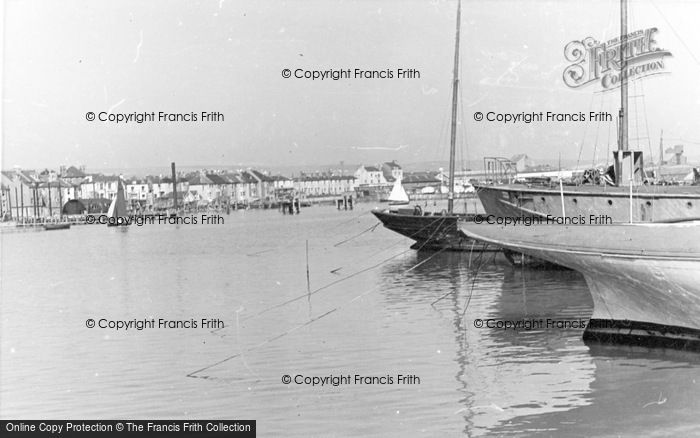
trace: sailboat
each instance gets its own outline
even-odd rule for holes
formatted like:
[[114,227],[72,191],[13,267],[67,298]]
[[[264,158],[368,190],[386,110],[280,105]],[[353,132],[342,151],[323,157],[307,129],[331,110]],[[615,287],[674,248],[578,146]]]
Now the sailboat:
[[127,210],[124,192],[123,182],[119,179],[117,193],[110,206],[107,213],[108,221],[107,226],[124,226],[129,225]]
[[[391,208],[382,211],[376,210],[372,212],[383,224],[386,228],[405,236],[415,241],[411,248],[419,250],[454,250],[461,251],[484,250],[483,246],[479,245],[459,232],[457,225],[459,220],[473,220],[476,214],[454,214],[455,174],[455,160],[458,96],[459,76],[459,56],[460,36],[461,0],[459,0],[457,10],[455,48],[452,87],[452,100],[450,146],[448,198],[448,206],[447,210],[437,214],[432,214],[422,211],[421,207],[417,205],[412,208]],[[494,247],[487,250],[498,251],[501,250]],[[408,201],[404,204],[408,207]]]
[[[620,73],[620,105],[618,125],[618,149],[613,152],[613,185],[591,185],[551,187],[519,184],[491,185],[482,183],[474,185],[485,211],[489,214],[499,217],[533,217],[546,218],[550,216],[560,218],[581,216],[588,219],[593,215],[609,218],[611,222],[660,222],[686,218],[700,218],[700,186],[685,187],[675,186],[647,185],[644,175],[643,151],[629,150],[628,81],[627,75]],[[621,46],[627,47],[627,0],[620,0],[621,18]],[[626,50],[620,50],[620,72],[627,72],[628,64]]]
[[390,205],[395,208],[398,206],[405,206],[409,204],[410,200],[401,182],[401,178],[396,178],[391,192],[388,199]]

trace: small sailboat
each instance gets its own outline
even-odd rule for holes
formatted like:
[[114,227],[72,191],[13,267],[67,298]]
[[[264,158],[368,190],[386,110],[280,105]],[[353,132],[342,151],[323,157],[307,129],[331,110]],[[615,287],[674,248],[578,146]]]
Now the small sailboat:
[[397,178],[394,183],[393,187],[388,199],[389,205],[394,207],[401,206],[405,206],[409,204],[409,198],[403,186],[402,187],[401,179]]
[[107,213],[108,219],[107,226],[124,226],[129,225],[126,203],[125,199],[123,182],[120,180],[118,184],[118,188],[117,193],[110,206]]

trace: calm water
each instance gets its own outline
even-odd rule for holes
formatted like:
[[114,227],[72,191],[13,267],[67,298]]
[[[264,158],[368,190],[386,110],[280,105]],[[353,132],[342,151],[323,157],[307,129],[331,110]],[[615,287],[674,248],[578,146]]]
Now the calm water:
[[[475,319],[519,320],[526,319],[586,320],[593,307],[583,278],[574,272],[522,270],[467,254],[444,253],[420,255],[407,249],[410,242],[380,227],[367,231],[377,221],[363,204],[358,210],[342,213],[331,207],[311,207],[292,217],[272,211],[233,212],[222,225],[132,227],[126,231],[97,226],[74,227],[68,231],[2,233],[2,266],[0,310],[0,418],[33,418],[188,418],[257,419],[260,436],[611,436],[700,435],[700,354],[584,345],[580,329],[505,330],[473,327]],[[86,319],[133,320],[153,317],[174,320],[220,318],[227,327],[215,332],[205,329],[153,329],[121,331],[86,327]],[[281,383],[282,376],[346,376],[416,375],[421,384],[315,386]],[[309,285],[307,289],[306,241],[309,247]]]

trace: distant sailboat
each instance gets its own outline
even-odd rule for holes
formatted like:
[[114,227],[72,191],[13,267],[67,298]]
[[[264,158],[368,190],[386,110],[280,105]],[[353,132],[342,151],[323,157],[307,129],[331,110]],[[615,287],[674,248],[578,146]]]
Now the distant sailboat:
[[125,197],[124,192],[123,183],[120,179],[118,183],[118,188],[117,193],[110,206],[107,213],[108,219],[108,226],[124,226],[129,225]]
[[394,183],[393,187],[388,199],[390,205],[396,206],[409,204],[409,198],[405,190],[402,185],[400,178],[397,178]]

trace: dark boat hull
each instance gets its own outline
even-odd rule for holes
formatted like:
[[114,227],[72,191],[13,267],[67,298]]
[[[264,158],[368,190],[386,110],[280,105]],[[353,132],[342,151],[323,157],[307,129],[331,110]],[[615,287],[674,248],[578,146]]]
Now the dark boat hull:
[[48,231],[51,230],[56,230],[69,229],[71,224],[67,223],[62,223],[60,224],[46,224],[44,225],[44,229]]
[[486,246],[482,243],[469,238],[459,231],[457,224],[459,220],[467,220],[474,215],[423,215],[396,213],[385,211],[373,211],[372,213],[380,220],[385,227],[416,242],[410,248],[418,250],[480,251],[500,251],[500,248],[490,245]]

